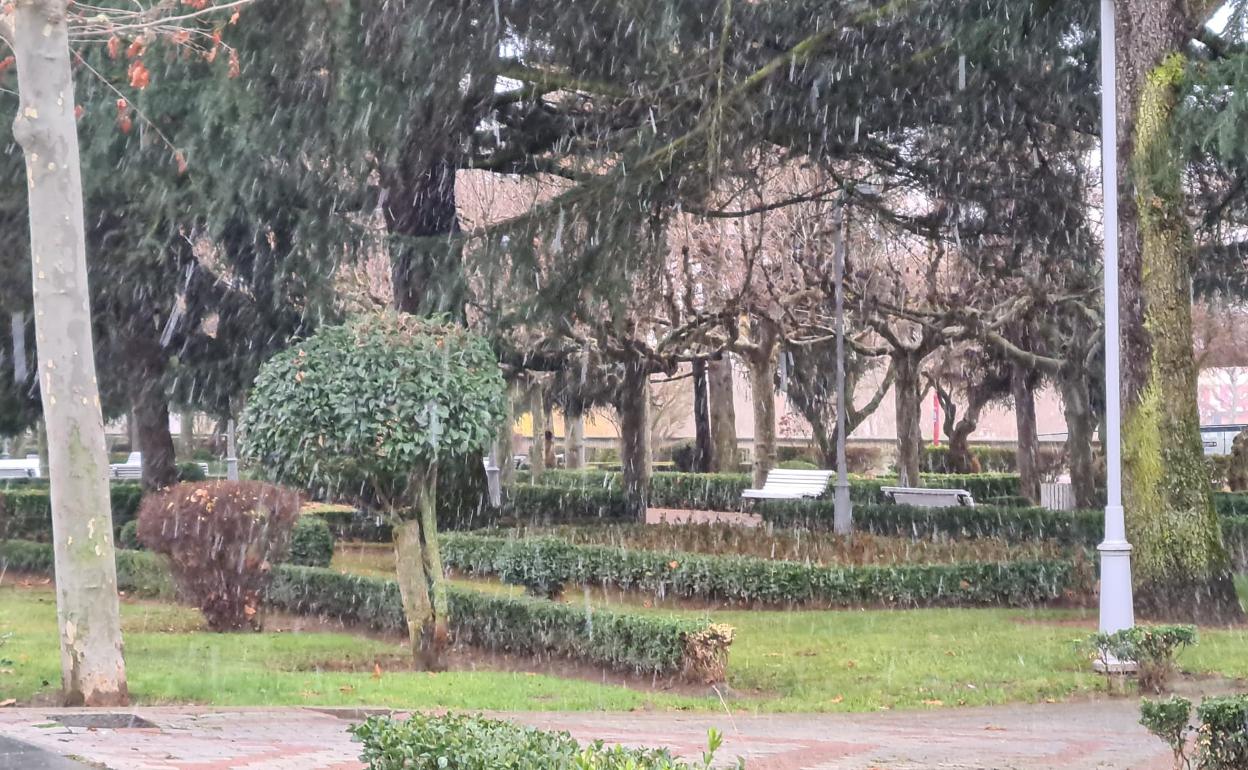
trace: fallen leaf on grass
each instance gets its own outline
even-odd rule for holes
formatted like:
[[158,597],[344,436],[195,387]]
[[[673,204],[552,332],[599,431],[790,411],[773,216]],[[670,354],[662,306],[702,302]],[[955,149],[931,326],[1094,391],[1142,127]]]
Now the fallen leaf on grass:
[[928,699],[922,701],[923,704],[931,706],[943,706],[944,704],[942,700],[936,699]]
[[338,688],[341,693],[346,694],[353,692],[356,689],[351,685],[348,684],[341,686]]
[[16,699],[11,698],[0,701],[0,707],[7,707],[15,705],[17,703]]
[[828,702],[834,704],[838,704],[844,701],[844,695],[838,695],[834,697]]
[[379,664],[375,663],[372,675],[372,679],[379,680],[382,675],[382,670]]

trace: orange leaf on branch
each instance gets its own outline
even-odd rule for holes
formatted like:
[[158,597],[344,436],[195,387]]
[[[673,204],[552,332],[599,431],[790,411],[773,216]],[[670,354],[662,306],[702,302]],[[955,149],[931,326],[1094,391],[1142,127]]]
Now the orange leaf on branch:
[[131,87],[141,90],[145,89],[150,83],[150,74],[141,59],[136,59],[130,64],[128,75]]
[[120,38],[114,35],[107,40],[107,50],[108,56],[112,59],[117,59],[121,53],[121,46],[122,42]]

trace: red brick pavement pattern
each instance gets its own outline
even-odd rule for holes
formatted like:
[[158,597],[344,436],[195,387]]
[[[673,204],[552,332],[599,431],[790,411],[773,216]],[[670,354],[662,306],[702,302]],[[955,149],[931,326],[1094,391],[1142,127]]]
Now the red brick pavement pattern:
[[[727,738],[719,757],[727,763],[743,755],[750,770],[1085,770],[1165,770],[1170,767],[1167,749],[1138,726],[1134,700],[1089,703],[848,715],[717,716],[662,713],[503,714],[536,727],[567,730],[581,740],[599,739],[634,746],[664,746],[679,754],[696,757],[705,747],[707,729],[717,727]],[[358,749],[345,730],[360,713],[307,709],[247,709],[224,711],[188,708],[139,708],[128,710],[158,725],[158,729],[94,730],[62,727],[54,721],[61,710],[0,709],[0,733],[61,754],[78,756],[114,770],[359,770]]]

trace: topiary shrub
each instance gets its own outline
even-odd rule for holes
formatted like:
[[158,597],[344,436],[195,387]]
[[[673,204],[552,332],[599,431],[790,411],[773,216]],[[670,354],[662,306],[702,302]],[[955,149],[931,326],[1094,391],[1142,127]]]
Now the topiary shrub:
[[120,548],[130,550],[142,550],[144,546],[138,536],[138,521],[136,519],[127,522],[121,529],[118,538],[118,544]]
[[366,510],[381,510],[393,520],[397,570],[414,655],[427,669],[439,669],[440,652],[449,644],[447,596],[437,538],[436,493],[439,466],[483,449],[492,441],[503,418],[504,382],[493,350],[485,339],[443,318],[423,318],[392,312],[382,312],[359,317],[344,325],[327,327],[269,361],[261,368],[241,422],[244,456],[270,471],[276,480],[318,489],[334,499],[350,499]]
[[262,482],[215,481],[179,484],[147,495],[139,509],[138,537],[147,548],[168,556],[178,590],[200,608],[211,630],[230,631],[260,627],[260,603],[269,579],[271,565],[284,557],[289,547],[292,529],[301,509],[298,492]]
[[296,522],[293,530],[287,563],[300,566],[317,567],[328,567],[333,559],[335,541],[333,534],[327,522],[319,517],[311,516],[301,516]]
[[177,477],[180,482],[194,482],[206,480],[206,475],[203,468],[197,462],[185,462],[177,464]]

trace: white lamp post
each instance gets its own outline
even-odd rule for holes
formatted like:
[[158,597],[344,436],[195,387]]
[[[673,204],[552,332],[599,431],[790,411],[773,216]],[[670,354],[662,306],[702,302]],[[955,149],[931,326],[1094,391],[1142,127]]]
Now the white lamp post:
[[1130,555],[1132,549],[1126,538],[1121,489],[1120,331],[1119,327],[1118,244],[1116,114],[1116,41],[1114,0],[1101,0],[1102,157],[1105,339],[1105,373],[1107,498],[1104,541],[1098,546],[1101,564],[1099,611],[1099,627],[1102,632],[1111,633],[1134,626],[1133,600]]
[[834,533],[848,536],[853,531],[852,512],[847,475],[846,445],[846,410],[844,332],[844,289],[843,282],[846,252],[844,213],[844,199],[838,204],[834,216],[835,239],[834,244],[834,263],[836,334],[837,439],[836,445],[837,479],[834,489]]

